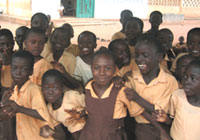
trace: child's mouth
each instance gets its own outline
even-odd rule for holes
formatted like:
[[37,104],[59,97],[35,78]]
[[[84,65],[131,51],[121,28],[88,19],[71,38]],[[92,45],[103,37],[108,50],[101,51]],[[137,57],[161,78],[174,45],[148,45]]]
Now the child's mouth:
[[90,48],[84,48],[81,50],[86,51],[90,50],[88,49]]
[[146,69],[147,65],[145,64],[139,64],[138,67],[143,70]]

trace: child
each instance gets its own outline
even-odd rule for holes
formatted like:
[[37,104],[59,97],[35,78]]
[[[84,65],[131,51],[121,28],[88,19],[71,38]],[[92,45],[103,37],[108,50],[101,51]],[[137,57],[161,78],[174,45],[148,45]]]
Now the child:
[[185,55],[183,56],[178,59],[176,64],[177,64],[175,72],[175,76],[177,80],[179,83],[179,88],[182,88],[182,78],[184,77],[184,73],[186,68],[191,61],[195,60],[195,57],[191,55]]
[[129,78],[130,82],[127,82],[125,86],[129,87],[125,90],[127,98],[131,101],[131,106],[133,109],[133,116],[136,120],[136,126],[135,133],[137,140],[154,140],[159,139],[162,135],[163,131],[158,129],[154,128],[154,124],[149,122],[150,120],[144,116],[145,111],[149,112],[150,114],[154,112],[158,107],[168,112],[169,99],[172,92],[178,88],[178,84],[174,77],[165,72],[162,68],[160,68],[159,64],[162,60],[164,53],[164,49],[160,46],[162,46],[160,42],[155,38],[148,35],[141,38],[137,43],[135,47],[136,58],[135,59],[139,69],[139,71],[134,71],[132,76]]
[[[19,51],[14,54],[13,55],[11,62],[11,74],[14,81],[16,85],[13,92],[13,94],[11,90],[7,91],[5,91],[4,95],[10,95],[10,99],[9,96],[5,96],[2,100],[5,107],[9,107],[10,109],[6,108],[4,109],[4,113],[5,113],[11,118],[16,115],[16,122],[17,138],[20,140],[26,139],[28,138],[40,140],[44,140],[45,139],[39,136],[40,128],[46,124],[50,126],[52,126],[49,114],[43,97],[41,91],[40,87],[33,83],[29,80],[29,76],[32,75],[34,62],[34,58],[32,54],[26,51]],[[49,140],[54,138],[50,137],[52,138],[48,138]]]
[[138,39],[141,35],[143,31],[143,21],[140,19],[135,17],[130,19],[129,19],[126,24],[125,29],[125,33],[127,42],[128,42],[132,57],[133,58],[135,57],[135,53],[134,49],[135,51],[134,47]]
[[78,45],[72,44],[71,45],[71,40],[74,36],[74,32],[73,28],[70,24],[66,23],[62,25],[63,29],[64,27],[70,35],[70,40],[69,44],[70,42],[69,46],[66,47],[65,51],[66,51],[72,54],[76,57],[77,56],[79,56],[80,49],[79,51]]
[[122,27],[121,31],[117,32],[113,35],[111,40],[120,39],[125,39],[126,38],[125,31],[125,27],[127,22],[129,18],[133,17],[133,15],[131,11],[129,10],[123,10],[120,15],[120,22],[122,25]]
[[2,88],[1,89],[3,93],[3,90],[7,89],[12,85],[13,81],[10,73],[11,69],[10,67],[11,59],[13,52],[14,44],[14,40],[13,35],[11,31],[7,29],[1,29],[0,32],[0,56],[1,78],[1,84]]
[[16,35],[15,39],[17,44],[19,48],[18,50],[23,50],[24,49],[23,42],[24,42],[26,33],[29,29],[29,28],[25,26],[21,26],[17,28],[16,31]]
[[[187,35],[187,43],[188,49],[189,54],[195,57],[198,58],[200,57],[200,28],[194,28],[190,30]],[[171,71],[173,71],[174,72],[176,68],[176,63],[177,59],[186,54],[188,54],[188,53],[180,53],[176,58],[173,63],[172,66]]]
[[89,31],[83,31],[78,37],[78,46],[80,50],[80,56],[77,56],[76,59],[76,66],[74,74],[75,78],[81,81],[82,81],[83,85],[85,85],[93,76],[92,77],[91,66],[92,56],[97,45],[96,42],[96,35],[93,33]]
[[93,76],[93,80],[88,83],[85,88],[86,96],[86,110],[88,113],[87,122],[81,133],[80,140],[117,140],[122,140],[126,139],[125,135],[123,131],[123,120],[126,115],[126,111],[127,107],[130,111],[130,105],[124,94],[123,89],[116,88],[112,82],[112,79],[115,73],[116,66],[115,64],[115,60],[110,51],[106,50],[100,50],[95,53],[92,60],[91,64]]
[[159,27],[162,22],[162,13],[159,11],[155,11],[151,12],[150,16],[149,21],[151,25],[151,29],[147,31],[147,34],[149,34],[153,36],[155,36],[159,29]]
[[27,33],[25,40],[25,50],[26,50],[32,53],[34,57],[34,66],[33,73],[30,77],[30,80],[34,83],[38,85],[41,85],[42,79],[43,74],[48,70],[52,68],[51,64],[47,61],[41,56],[41,52],[43,51],[44,45],[46,41],[46,37],[44,32],[41,30],[37,28],[31,28]]
[[168,124],[172,124],[170,132],[171,137],[175,140],[199,140],[200,135],[199,131],[200,127],[199,120],[198,122],[200,115],[200,98],[199,94],[200,86],[200,60],[198,59],[194,60],[186,67],[185,74],[182,80],[183,80],[183,89],[179,89],[174,92],[171,97],[170,102],[170,109],[169,107],[170,119],[167,115],[163,110],[161,114],[157,113],[157,120],[161,120]]
[[[34,14],[31,18],[31,28],[37,28],[41,29],[44,33],[47,33],[49,28],[49,20],[47,16],[43,13],[38,13]],[[48,56],[51,51],[51,47],[50,42],[49,40],[50,36],[46,36],[48,37],[47,40],[47,41],[41,54],[41,56],[43,56],[45,58]]]
[[47,105],[49,111],[51,115],[56,121],[55,123],[61,123],[68,128],[68,129],[72,134],[74,140],[78,140],[80,133],[81,129],[83,128],[85,124],[85,119],[83,118],[78,119],[80,120],[73,120],[71,116],[68,112],[68,110],[76,110],[80,113],[85,107],[85,95],[80,93],[75,89],[80,87],[75,87],[68,79],[64,78],[64,76],[58,71],[53,69],[48,71],[43,75],[42,86],[42,91],[45,98],[48,103]]
[[69,33],[65,28],[59,27],[61,28],[56,28],[53,32],[50,40],[52,48],[52,53],[49,54],[46,58],[47,61],[50,62],[54,62],[54,61],[59,63],[63,65],[67,73],[68,72],[71,76],[74,72],[76,63],[76,60],[74,56],[66,51],[64,50],[69,46],[70,42],[70,38],[71,38]]

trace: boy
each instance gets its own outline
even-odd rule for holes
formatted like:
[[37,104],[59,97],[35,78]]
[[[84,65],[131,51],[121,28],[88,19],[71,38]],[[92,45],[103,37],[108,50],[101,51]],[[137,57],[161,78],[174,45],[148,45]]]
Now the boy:
[[[49,114],[46,106],[45,101],[42,95],[40,87],[30,81],[29,77],[33,72],[34,58],[32,54],[26,51],[17,51],[13,56],[11,62],[11,74],[14,81],[16,85],[14,88],[14,90],[12,94],[11,91],[5,91],[4,95],[8,94],[11,96],[4,96],[3,101],[2,99],[4,107],[9,107],[10,109],[6,108],[4,109],[4,113],[8,115],[11,118],[16,115],[16,124],[17,136],[19,140],[31,139],[44,140],[46,140],[45,139],[39,136],[40,128],[46,124],[52,126]],[[47,139],[51,139],[53,138],[49,138]]]
[[25,26],[21,26],[17,28],[16,31],[16,35],[15,39],[17,44],[19,48],[18,50],[23,50],[24,49],[23,42],[24,42],[26,33],[29,29],[29,28]]

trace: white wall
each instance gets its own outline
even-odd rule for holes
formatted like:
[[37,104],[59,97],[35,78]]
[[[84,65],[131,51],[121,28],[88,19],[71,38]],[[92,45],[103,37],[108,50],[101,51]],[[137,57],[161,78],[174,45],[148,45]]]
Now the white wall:
[[60,0],[32,0],[32,14],[34,14],[38,12],[43,12],[43,13],[51,15],[51,19],[56,19],[60,18],[59,12],[58,11],[60,7]]
[[146,18],[147,17],[148,9],[148,0],[95,0],[95,9],[94,16],[95,18],[106,19],[118,19],[120,18],[120,14],[122,10],[127,9],[131,10],[132,11],[134,16],[142,18]]

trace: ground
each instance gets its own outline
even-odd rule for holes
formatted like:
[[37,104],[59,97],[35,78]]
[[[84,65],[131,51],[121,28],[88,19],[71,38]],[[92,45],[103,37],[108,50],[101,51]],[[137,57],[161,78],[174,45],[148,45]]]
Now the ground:
[[[62,18],[59,20],[55,20],[54,23],[57,27],[63,24],[64,23],[69,23],[73,26],[74,30],[74,37],[72,40],[73,43],[77,43],[77,38],[78,36],[81,32],[86,30],[94,32],[99,39],[98,42],[98,46],[107,46],[110,40],[111,40],[111,36],[116,32],[117,32],[121,29],[121,25],[119,21],[119,20],[98,19],[94,19],[90,18],[91,19],[77,18]],[[179,36],[183,36],[186,37],[187,33],[191,28],[195,27],[199,27],[200,20],[198,19],[185,19],[184,21],[178,22],[164,22],[161,26],[160,28],[169,28],[174,34],[174,44],[177,43]],[[19,24],[6,20],[0,18],[0,22],[1,28],[6,28],[10,29],[13,33],[15,36],[15,29],[20,26],[23,25],[29,26],[29,22],[25,24],[23,22]],[[150,25],[147,19],[144,19],[144,31],[147,31],[150,27]]]

